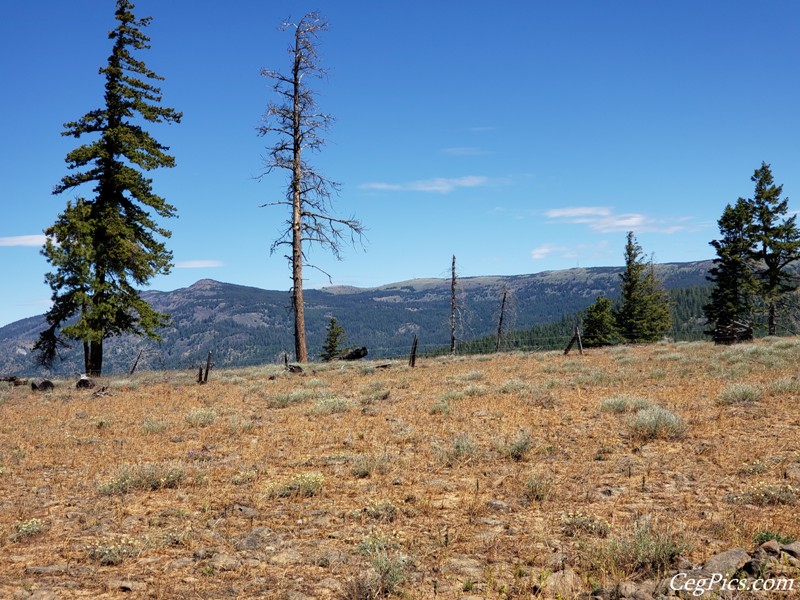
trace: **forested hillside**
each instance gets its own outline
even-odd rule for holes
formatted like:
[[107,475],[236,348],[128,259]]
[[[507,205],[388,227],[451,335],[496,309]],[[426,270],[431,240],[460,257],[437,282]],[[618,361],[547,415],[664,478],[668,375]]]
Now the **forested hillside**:
[[[289,293],[203,280],[189,287],[169,292],[146,291],[142,296],[158,310],[170,314],[173,323],[162,331],[162,342],[156,343],[129,336],[109,339],[106,350],[106,367],[109,372],[126,372],[142,350],[141,368],[184,369],[197,367],[211,350],[216,366],[238,366],[274,362],[293,348],[291,302]],[[512,342],[509,336],[504,347],[558,347],[575,323],[576,315],[602,294],[613,298],[618,292],[620,267],[561,270],[519,276],[462,278],[457,280],[458,336],[461,348],[467,341],[495,335],[503,290],[509,291],[504,331],[521,333],[528,341]],[[420,351],[430,351],[449,343],[450,281],[445,279],[419,279],[368,289],[337,287],[305,291],[309,352],[314,358],[321,350],[328,321],[334,315],[346,331],[345,345],[368,346],[371,356],[389,357],[407,354],[414,332],[420,337]],[[675,299],[676,338],[696,333],[707,294],[705,278],[709,262],[657,264],[657,273]],[[0,328],[0,374],[44,374],[35,365],[30,349],[44,323],[43,317],[33,317]],[[55,374],[81,372],[82,355],[74,349],[63,352],[52,369]]]

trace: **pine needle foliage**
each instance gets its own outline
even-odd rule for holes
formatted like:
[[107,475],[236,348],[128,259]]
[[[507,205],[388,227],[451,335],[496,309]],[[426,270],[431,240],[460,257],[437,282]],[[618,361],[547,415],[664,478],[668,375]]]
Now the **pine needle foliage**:
[[647,262],[644,258],[642,249],[632,232],[628,232],[625,250],[625,270],[621,275],[621,301],[615,316],[619,332],[625,341],[630,343],[653,342],[661,338],[671,327],[670,298],[656,277],[652,259]]
[[157,223],[157,218],[175,217],[176,208],[154,193],[149,179],[142,173],[161,167],[174,167],[175,161],[168,150],[143,128],[143,124],[180,123],[182,114],[161,105],[161,90],[153,83],[163,79],[134,56],[134,52],[150,48],[149,39],[141,30],[150,23],[151,18],[136,19],[131,0],[117,0],[115,17],[118,25],[108,34],[113,46],[106,66],[99,70],[105,80],[104,105],[67,124],[62,136],[93,139],[68,153],[65,159],[70,171],[53,190],[55,195],[94,184],[92,199],[80,197],[66,205],[55,224],[45,230],[48,240],[41,252],[55,269],[45,277],[52,291],[53,306],[46,315],[48,326],[34,346],[40,364],[51,365],[67,338],[83,342],[85,370],[90,375],[101,375],[104,339],[125,333],[137,334],[159,339],[157,330],[168,322],[167,316],[157,312],[141,297],[135,286],[142,286],[156,275],[170,273],[172,255],[161,239],[170,237],[170,232]]

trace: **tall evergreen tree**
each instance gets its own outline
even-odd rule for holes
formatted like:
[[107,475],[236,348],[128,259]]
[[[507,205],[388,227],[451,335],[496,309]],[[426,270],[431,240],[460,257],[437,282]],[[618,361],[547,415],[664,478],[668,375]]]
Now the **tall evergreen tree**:
[[612,345],[618,343],[619,339],[619,335],[614,317],[612,303],[610,299],[600,295],[595,302],[587,308],[584,320],[584,331],[583,344],[588,347],[592,347]]
[[281,30],[294,29],[294,39],[289,51],[292,60],[290,71],[286,74],[266,69],[262,69],[262,75],[275,81],[273,88],[279,99],[278,103],[270,102],[258,133],[278,138],[265,161],[266,175],[277,169],[288,172],[287,199],[266,204],[287,206],[289,214],[283,234],[272,244],[272,253],[281,245],[291,246],[291,253],[287,256],[292,272],[292,303],[294,314],[295,352],[297,362],[307,362],[307,354],[303,286],[303,269],[307,261],[307,245],[317,243],[339,259],[343,240],[348,235],[352,241],[363,232],[362,224],[354,218],[339,218],[332,216],[331,195],[339,189],[338,184],[326,178],[307,161],[307,154],[321,149],[325,142],[322,134],[332,123],[333,117],[318,110],[314,92],[309,86],[310,79],[324,76],[325,71],[319,64],[316,46],[318,35],[328,29],[328,23],[315,12],[310,12],[297,23],[284,23]]
[[740,197],[734,206],[728,204],[718,222],[720,233],[720,239],[711,241],[710,245],[715,248],[717,255],[707,277],[714,285],[709,303],[703,309],[708,322],[713,325],[707,333],[711,334],[717,327],[727,327],[737,322],[749,325],[752,308],[754,281],[750,266],[753,245],[751,233],[751,225],[753,216],[750,204]]
[[632,232],[628,232],[625,250],[625,270],[621,275],[621,303],[615,314],[618,330],[625,341],[630,343],[658,341],[671,326],[671,319],[669,297],[656,278],[653,262],[644,260],[642,249]]
[[777,311],[780,301],[798,288],[798,277],[788,268],[800,258],[800,231],[796,223],[796,215],[788,216],[788,198],[780,199],[783,185],[775,185],[770,166],[762,161],[761,167],[755,171],[751,179],[755,184],[754,198],[746,201],[752,214],[752,222],[749,234],[753,246],[750,256],[757,293],[766,305],[768,314],[768,335],[777,335]]
[[173,109],[160,106],[161,90],[150,82],[163,80],[131,53],[149,48],[149,38],[140,31],[150,23],[151,17],[138,19],[133,15],[134,4],[129,0],[117,0],[115,14],[117,25],[108,35],[114,46],[106,66],[99,70],[105,79],[104,106],[66,124],[62,135],[78,138],[95,135],[95,139],[74,149],[66,157],[67,167],[75,172],[62,178],[53,193],[58,194],[94,182],[94,197],[69,203],[54,225],[45,230],[48,240],[42,252],[56,270],[45,277],[52,290],[53,305],[47,314],[48,329],[41,333],[35,349],[42,364],[51,364],[67,338],[83,341],[86,374],[101,375],[104,339],[124,333],[143,334],[158,340],[157,329],[167,323],[167,316],[154,311],[133,286],[145,285],[153,276],[170,272],[172,255],[159,238],[169,238],[170,232],[159,225],[150,211],[163,218],[173,217],[177,209],[152,191],[151,181],[141,173],[160,167],[174,167],[174,158],[141,125],[142,120],[151,123],[179,123],[182,115]]

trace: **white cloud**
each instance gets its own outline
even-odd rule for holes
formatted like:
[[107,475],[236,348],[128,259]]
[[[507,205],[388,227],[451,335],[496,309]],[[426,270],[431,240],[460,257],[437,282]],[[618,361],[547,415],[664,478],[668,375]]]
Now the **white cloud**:
[[482,156],[488,153],[476,147],[450,147],[442,150],[442,153],[452,156]]
[[591,230],[603,233],[633,231],[637,233],[646,232],[656,232],[669,234],[686,229],[686,225],[679,224],[687,220],[685,219],[658,220],[640,213],[625,213],[617,214],[610,207],[598,206],[578,206],[545,210],[544,215],[554,220],[577,224],[586,224]]
[[560,246],[546,243],[539,246],[535,248],[531,251],[531,258],[534,260],[541,260],[546,258],[552,254],[556,252],[567,250],[567,246]]
[[5,237],[0,237],[0,247],[40,247],[44,245],[47,239],[45,235],[41,234],[34,235],[29,235]]
[[436,178],[425,180],[420,180],[404,183],[397,184],[381,182],[374,182],[362,184],[359,188],[367,190],[390,191],[432,192],[435,193],[446,194],[460,188],[472,188],[485,186],[489,184],[489,178],[482,176],[464,176],[456,178]]
[[184,269],[218,268],[224,266],[223,261],[213,260],[189,260],[185,261],[176,261],[175,268]]
[[534,260],[542,260],[554,256],[561,259],[598,258],[607,254],[608,242],[604,240],[594,244],[559,245],[547,243],[539,245],[531,251],[531,258]]

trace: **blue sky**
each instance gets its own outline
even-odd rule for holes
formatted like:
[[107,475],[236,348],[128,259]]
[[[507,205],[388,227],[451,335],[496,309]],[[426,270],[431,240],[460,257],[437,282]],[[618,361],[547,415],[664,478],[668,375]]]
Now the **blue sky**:
[[[343,186],[336,202],[339,216],[357,215],[368,229],[365,248],[346,249],[343,262],[315,249],[310,258],[333,276],[333,283],[367,287],[418,277],[445,277],[454,253],[462,276],[530,273],[553,269],[621,264],[626,231],[633,229],[645,251],[661,262],[711,259],[717,220],[727,202],[752,195],[751,175],[763,160],[770,164],[794,211],[800,202],[799,5],[792,1],[558,2],[282,1],[138,0],[136,16],[152,16],[152,49],[138,56],[163,77],[164,104],[184,112],[183,123],[150,130],[176,156],[177,168],[153,172],[154,190],[178,208],[179,218],[166,221],[176,268],[152,282],[151,288],[171,291],[202,278],[288,291],[291,276],[285,258],[268,252],[286,216],[280,209],[259,207],[284,195],[285,179],[278,173],[259,180],[268,141],[255,132],[271,96],[270,82],[259,75],[261,68],[287,69],[289,34],[278,30],[281,21],[317,9],[331,22],[318,47],[329,78],[314,83],[321,109],[336,118],[323,151],[310,159],[320,171]],[[112,0],[44,0],[6,4],[0,26],[2,212],[0,235],[0,325],[47,310],[50,292],[42,279],[49,266],[38,253],[42,233],[74,195],[52,196],[52,189],[67,172],[64,157],[79,141],[61,137],[62,125],[101,105],[103,80],[97,73],[111,50],[107,33],[114,25]],[[325,276],[308,270],[307,288],[330,285]]]

